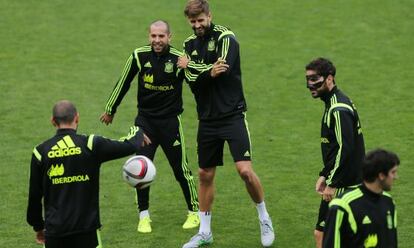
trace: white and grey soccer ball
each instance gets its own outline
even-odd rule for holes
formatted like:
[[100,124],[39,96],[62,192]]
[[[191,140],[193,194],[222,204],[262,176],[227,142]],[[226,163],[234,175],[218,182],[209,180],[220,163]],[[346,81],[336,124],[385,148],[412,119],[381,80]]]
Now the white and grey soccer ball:
[[148,187],[154,180],[156,175],[156,170],[155,166],[151,160],[145,156],[139,155],[131,157],[127,160],[123,166],[123,171],[122,175],[124,180],[132,187],[135,187],[140,189]]

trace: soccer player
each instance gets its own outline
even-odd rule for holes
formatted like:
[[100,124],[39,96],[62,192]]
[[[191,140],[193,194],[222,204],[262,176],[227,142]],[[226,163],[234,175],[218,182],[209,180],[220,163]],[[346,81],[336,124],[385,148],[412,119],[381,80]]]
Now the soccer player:
[[[101,242],[98,230],[101,226],[99,214],[99,176],[101,163],[133,154],[139,151],[140,147],[150,142],[139,127],[132,127],[128,136],[117,141],[93,135],[81,135],[76,133],[79,121],[79,115],[75,107],[71,102],[64,100],[56,103],[53,108],[52,123],[57,129],[56,135],[34,148],[31,160],[29,198],[27,212],[27,221],[33,228],[36,233],[36,243],[45,244],[45,248],[70,248],[77,247],[90,248],[101,247]],[[44,219],[42,215],[44,207]]]
[[238,172],[245,184],[250,197],[256,205],[259,217],[259,222],[261,230],[261,241],[264,246],[270,246],[274,240],[274,233],[271,219],[265,206],[263,189],[259,179],[252,167],[251,158],[251,146],[247,122],[245,117],[246,105],[242,87],[240,62],[239,45],[233,32],[226,27],[212,24],[208,1],[204,0],[189,0],[184,11],[189,23],[194,31],[194,34],[187,38],[184,43],[185,57],[181,57],[178,63],[181,68],[185,68],[186,79],[195,97],[199,121],[197,142],[198,146],[200,214],[200,225],[199,232],[192,237],[190,241],[183,246],[184,248],[197,247],[214,242],[211,227],[211,212],[214,196],[214,179],[217,166],[223,165],[223,149],[225,141],[227,141]]
[[306,84],[313,98],[319,98],[324,102],[325,106],[321,124],[321,146],[323,162],[324,166],[320,172],[316,184],[316,192],[322,195],[318,218],[314,233],[317,248],[322,247],[323,234],[326,216],[329,202],[337,195],[346,189],[354,187],[361,183],[361,164],[363,160],[365,152],[363,135],[359,118],[356,108],[350,99],[341,91],[336,86],[335,79],[336,69],[332,62],[324,58],[317,58],[309,63],[306,67]]
[[362,165],[362,170],[363,184],[357,188],[346,193],[331,201],[328,214],[323,243],[323,248],[345,248],[364,247],[397,248],[397,212],[393,200],[387,191],[390,191],[395,179],[397,179],[397,170],[400,163],[398,156],[392,152],[381,149],[377,149],[368,153]]
[[[182,53],[170,45],[171,35],[168,23],[158,19],[149,25],[149,45],[135,49],[128,59],[122,74],[114,88],[106,104],[105,111],[100,118],[102,122],[108,125],[113,121],[117,108],[130,87],[132,81],[137,74],[138,80],[138,87],[137,100],[138,114],[135,120],[135,124],[144,130],[153,143],[141,150],[138,155],[144,155],[153,160],[158,146],[162,148],[174,173],[176,179],[180,185],[186,201],[188,211],[187,218],[182,227],[186,229],[199,227],[198,206],[198,197],[192,173],[188,167],[183,130],[180,116],[183,111],[182,100],[182,85],[184,78],[183,70],[176,67],[177,59]],[[137,189],[139,220],[137,231],[141,233],[148,233],[152,232],[149,210],[149,197],[150,187],[142,189]]]

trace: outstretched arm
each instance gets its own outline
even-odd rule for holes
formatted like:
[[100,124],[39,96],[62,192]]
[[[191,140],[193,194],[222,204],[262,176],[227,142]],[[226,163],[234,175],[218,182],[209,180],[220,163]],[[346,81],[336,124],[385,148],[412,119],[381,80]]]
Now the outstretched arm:
[[114,115],[117,109],[123,98],[128,91],[130,87],[131,83],[135,76],[139,71],[137,63],[137,55],[134,53],[129,56],[125,65],[122,73],[118,81],[112,91],[108,99],[106,104],[104,113],[101,114],[100,119],[101,122],[107,125],[113,122]]
[[114,140],[106,138],[100,136],[90,135],[88,138],[88,147],[92,152],[96,154],[100,162],[103,162],[116,159],[130,155],[131,155],[139,151],[140,148],[145,145],[151,143],[149,139],[143,132],[139,127],[135,126],[130,128],[130,132],[127,136],[123,137],[119,140]]

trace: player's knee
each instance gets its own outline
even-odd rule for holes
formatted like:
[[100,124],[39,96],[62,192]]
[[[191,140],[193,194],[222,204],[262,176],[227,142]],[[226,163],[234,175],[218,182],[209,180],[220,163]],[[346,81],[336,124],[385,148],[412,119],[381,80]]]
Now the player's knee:
[[314,230],[314,237],[316,242],[318,243],[322,241],[323,237],[323,232],[322,232],[318,230]]
[[200,169],[199,172],[199,178],[200,184],[211,184],[213,182],[214,178],[214,172],[213,172],[209,170]]
[[254,177],[254,172],[252,170],[246,169],[241,169],[243,170],[239,170],[239,174],[242,179],[247,183],[249,183],[253,181]]

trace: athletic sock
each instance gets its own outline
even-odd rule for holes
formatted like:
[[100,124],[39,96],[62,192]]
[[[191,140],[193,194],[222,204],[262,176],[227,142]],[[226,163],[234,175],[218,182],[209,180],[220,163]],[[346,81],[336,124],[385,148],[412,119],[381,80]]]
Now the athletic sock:
[[142,219],[146,217],[149,217],[149,210],[143,210],[145,211],[140,211],[139,216],[140,219]]
[[211,212],[205,211],[207,212],[204,212],[200,211],[199,214],[200,218],[200,222],[199,233],[204,233],[208,234],[211,233]]
[[266,219],[269,219],[269,215],[267,211],[266,206],[264,201],[261,201],[263,202],[257,204],[256,206],[258,213],[259,220],[262,221]]

